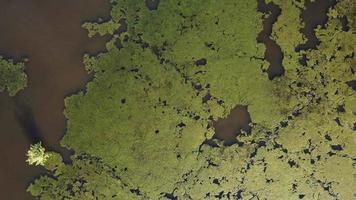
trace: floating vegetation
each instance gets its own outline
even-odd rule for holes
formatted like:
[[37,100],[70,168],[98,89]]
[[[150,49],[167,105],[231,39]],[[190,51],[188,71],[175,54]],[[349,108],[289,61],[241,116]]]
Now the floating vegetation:
[[[356,121],[356,93],[349,84],[356,80],[354,50],[356,45],[354,5],[351,0],[339,0],[328,12],[326,25],[315,28],[315,34],[320,43],[315,48],[296,51],[296,47],[307,42],[301,30],[304,26],[300,13],[305,9],[303,1],[272,1],[282,11],[273,25],[271,37],[279,46],[283,54],[284,75],[270,79],[264,70],[270,65],[264,58],[264,44],[258,43],[256,38],[262,30],[262,21],[268,14],[257,11],[257,1],[245,0],[238,1],[232,0],[170,0],[160,1],[156,8],[150,10],[142,0],[114,0],[110,21],[85,24],[90,36],[97,34],[113,36],[107,44],[107,52],[92,57],[87,54],[83,59],[88,71],[94,72],[95,78],[87,84],[87,90],[65,99],[65,114],[68,119],[67,131],[61,142],[62,146],[75,150],[71,164],[60,164],[60,158],[48,163],[54,177],[42,176],[29,186],[30,193],[40,199],[351,199],[355,197],[356,167],[355,125]],[[248,109],[249,131],[240,131],[234,144],[224,145],[223,137],[215,138],[213,122],[227,117],[238,104]],[[127,25],[126,32],[116,32],[124,18]],[[115,44],[120,41],[120,49]]]
[[24,63],[20,62],[16,63],[11,60],[7,60],[1,56],[0,57],[0,92],[4,91],[8,92],[10,96],[13,96],[18,92],[26,87],[27,83],[27,77],[25,73],[24,72]]

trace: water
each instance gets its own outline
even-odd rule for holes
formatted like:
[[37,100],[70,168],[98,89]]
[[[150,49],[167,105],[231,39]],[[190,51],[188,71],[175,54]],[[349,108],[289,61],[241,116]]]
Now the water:
[[109,18],[110,5],[108,0],[38,0],[34,1],[22,0],[0,0],[0,54],[18,60],[24,57],[30,58],[25,68],[28,76],[28,87],[13,98],[8,97],[6,93],[0,93],[0,157],[1,161],[0,170],[0,199],[14,200],[31,199],[30,195],[25,192],[27,185],[36,176],[44,172],[44,169],[27,166],[25,162],[25,152],[31,143],[42,140],[47,148],[60,152],[69,163],[68,157],[71,152],[59,147],[59,141],[65,132],[66,120],[63,114],[65,96],[73,93],[83,88],[91,76],[87,74],[82,63],[82,57],[85,52],[93,54],[103,51],[108,38],[99,38],[91,39],[87,37],[87,32],[80,27],[84,21],[96,19],[101,16],[104,20]]
[[258,0],[258,6],[257,11],[264,13],[272,13],[268,17],[263,20],[263,29],[257,37],[257,42],[265,45],[266,49],[265,54],[265,58],[270,64],[269,68],[267,69],[267,73],[270,80],[276,77],[282,76],[285,70],[282,64],[283,54],[279,45],[275,41],[270,38],[272,31],[273,24],[276,22],[278,17],[281,13],[280,8],[272,2],[266,4],[264,0]]
[[328,19],[327,15],[328,9],[336,4],[336,0],[319,0],[312,2],[310,0],[306,0],[305,5],[306,9],[302,12],[301,16],[303,21],[305,22],[305,26],[304,27],[301,31],[306,37],[307,38],[307,42],[296,47],[296,51],[311,49],[316,49],[317,46],[320,42],[315,35],[315,31],[314,30],[318,25],[325,26],[325,23],[326,25]]
[[249,125],[250,122],[251,123],[250,113],[249,115],[247,106],[238,105],[230,111],[229,115],[225,118],[214,121],[213,124],[215,131],[214,139],[215,138],[224,141],[224,145],[228,146],[233,144],[238,143],[237,137],[241,132],[243,129],[246,133],[250,133],[251,129]]

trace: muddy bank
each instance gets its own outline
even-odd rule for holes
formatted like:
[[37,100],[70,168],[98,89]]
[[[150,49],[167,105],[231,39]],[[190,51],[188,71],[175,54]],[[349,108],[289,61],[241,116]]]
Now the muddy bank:
[[84,21],[97,19],[99,16],[105,20],[109,17],[110,4],[105,0],[81,0],[73,1],[65,0],[61,1],[47,0],[32,1],[18,0],[10,1],[0,0],[0,55],[17,59],[26,57],[30,60],[26,64],[26,72],[28,76],[28,87],[13,98],[8,97],[5,93],[0,93],[0,129],[1,145],[0,158],[3,162],[0,166],[0,199],[31,199],[30,195],[25,192],[28,183],[43,170],[25,165],[25,153],[30,143],[41,140],[48,149],[58,151],[67,158],[71,152],[59,147],[59,141],[65,132],[66,122],[63,112],[64,106],[63,98],[83,88],[90,77],[86,72],[82,63],[82,57],[84,53],[95,54],[104,50],[105,44],[108,38],[97,38],[91,39],[87,37],[87,32],[80,27]]

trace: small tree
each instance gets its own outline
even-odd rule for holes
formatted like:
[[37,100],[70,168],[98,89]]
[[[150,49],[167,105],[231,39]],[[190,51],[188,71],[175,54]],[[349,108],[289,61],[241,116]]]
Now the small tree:
[[49,156],[49,154],[45,153],[45,149],[42,145],[40,141],[39,143],[32,145],[31,144],[29,151],[28,149],[27,155],[28,159],[25,161],[31,165],[36,165],[36,166],[40,165],[44,166],[46,161],[48,160]]

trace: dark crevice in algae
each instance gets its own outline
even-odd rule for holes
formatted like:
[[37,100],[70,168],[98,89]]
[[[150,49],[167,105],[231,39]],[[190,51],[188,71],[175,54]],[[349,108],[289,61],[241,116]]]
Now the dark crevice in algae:
[[273,24],[277,21],[277,19],[281,12],[281,9],[277,5],[272,2],[266,4],[264,0],[258,0],[258,4],[257,11],[266,14],[271,14],[267,17],[263,19],[263,29],[257,37],[257,42],[265,44],[266,48],[265,55],[265,59],[271,64],[267,70],[268,76],[271,81],[276,77],[279,77],[283,75],[285,71],[282,64],[283,58],[283,54],[279,45],[275,41],[270,38],[272,31]]
[[316,36],[315,33],[314,29],[319,25],[323,27],[325,27],[326,22],[327,24],[328,18],[327,13],[329,9],[330,8],[336,5],[337,1],[335,0],[319,0],[312,2],[310,0],[306,0],[305,3],[305,8],[301,14],[301,17],[305,25],[300,31],[306,36],[307,40],[306,44],[301,44],[296,47],[295,51],[298,52],[302,50],[315,49],[316,49],[320,42]]
[[356,80],[353,80],[346,82],[347,85],[355,91],[356,91]]
[[349,23],[349,22],[346,16],[341,17],[343,18],[339,18],[340,21],[342,25],[342,30],[346,32],[348,32],[350,30]]
[[146,7],[150,10],[152,11],[153,10],[157,10],[160,2],[160,0],[145,0]]
[[195,63],[196,66],[203,66],[207,64],[207,59],[205,58],[201,58],[203,59],[196,60]]
[[[218,119],[217,121],[213,121],[213,126],[215,130],[215,135],[214,133],[213,139],[221,140],[224,141],[224,145],[226,146],[230,146],[234,144],[237,144],[241,146],[243,145],[243,143],[239,141],[237,137],[242,133],[242,130],[249,134],[251,131],[250,122],[251,124],[251,118],[247,108],[247,106],[238,105],[232,109],[227,117],[222,119]],[[207,140],[206,142],[212,142],[208,140]]]
[[120,24],[119,28],[115,31],[115,34],[120,35],[125,32],[126,32],[128,27],[127,20],[124,18],[123,18],[119,20],[119,24]]
[[175,197],[173,193],[161,193],[161,195],[164,195],[162,196],[170,200],[178,200],[178,198],[176,195]]
[[[119,24],[120,24],[119,28],[116,30],[114,31],[115,35],[120,36],[122,33],[127,32],[128,24],[127,25],[127,20],[124,18],[123,18],[119,20]],[[116,48],[120,49],[124,46],[122,46],[122,41],[119,39],[117,39],[114,44],[115,44]]]
[[217,148],[220,146],[216,143],[217,142],[213,140],[215,139],[206,139],[202,144],[199,148],[200,150],[202,145],[206,145],[212,147],[213,148]]

